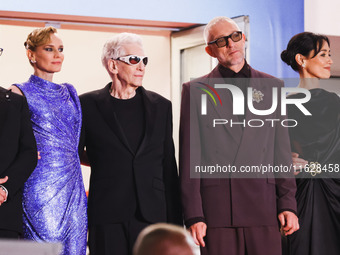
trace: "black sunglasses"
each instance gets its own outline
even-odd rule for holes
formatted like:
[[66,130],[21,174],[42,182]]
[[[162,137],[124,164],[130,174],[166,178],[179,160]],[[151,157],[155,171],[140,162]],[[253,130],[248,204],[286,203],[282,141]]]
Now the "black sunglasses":
[[115,60],[119,60],[124,62],[130,65],[136,65],[140,63],[140,61],[143,61],[143,64],[146,66],[148,62],[148,57],[139,56],[135,55],[127,55],[129,56],[119,57]]
[[225,46],[227,47],[229,43],[228,42],[229,37],[233,42],[237,42],[241,40],[242,38],[242,32],[240,31],[236,31],[231,34],[227,36],[222,37],[210,42],[208,42],[208,45],[215,43],[216,44],[218,48],[225,47]]

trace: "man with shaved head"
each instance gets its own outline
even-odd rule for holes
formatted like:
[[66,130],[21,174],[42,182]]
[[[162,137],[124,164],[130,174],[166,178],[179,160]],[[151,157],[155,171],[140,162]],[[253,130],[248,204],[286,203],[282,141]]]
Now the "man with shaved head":
[[[272,88],[277,87],[279,91],[283,84],[280,80],[252,68],[245,59],[245,36],[234,21],[226,17],[217,17],[209,22],[204,31],[207,53],[218,60],[218,65],[209,74],[184,84],[182,92],[180,135],[180,179],[185,223],[197,244],[201,246],[201,254],[218,255],[274,255],[281,254],[281,240],[279,226],[286,235],[290,235],[299,228],[296,212],[295,192],[296,188],[293,173],[286,174],[269,172],[262,175],[242,175],[240,171],[244,167],[260,166],[264,165],[269,167],[288,166],[292,164],[291,153],[287,128],[283,127],[279,121],[262,127],[254,127],[245,124],[253,119],[264,121],[268,118],[284,120],[279,107],[269,116],[258,116],[249,111],[243,103],[237,106],[246,109],[245,113],[236,115],[233,111],[233,93],[227,89],[216,91],[216,84],[226,84],[228,80],[239,95],[244,95],[246,104],[248,87],[253,89],[252,102],[255,109],[268,109],[272,104]],[[219,175],[205,175],[206,172],[196,172],[210,163],[210,167],[227,166],[233,170]],[[223,125],[212,125],[213,121],[222,119],[228,118]],[[218,97],[219,101],[213,97]]]

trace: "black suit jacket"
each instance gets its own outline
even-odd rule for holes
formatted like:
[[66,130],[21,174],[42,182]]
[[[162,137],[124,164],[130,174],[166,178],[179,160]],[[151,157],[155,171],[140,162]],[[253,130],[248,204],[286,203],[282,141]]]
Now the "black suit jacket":
[[130,219],[135,212],[137,204],[143,218],[150,223],[162,222],[182,224],[178,183],[178,176],[174,153],[174,148],[172,136],[172,109],[170,101],[153,92],[141,88],[145,111],[145,132],[143,140],[136,154],[131,150],[114,111],[109,90],[111,82],[103,89],[91,92],[80,96],[83,114],[83,131],[80,148],[86,146],[86,151],[91,167],[90,187],[88,209],[89,225],[122,222]]
[[24,183],[34,169],[37,163],[37,153],[36,144],[31,125],[28,107],[26,100],[21,96],[13,93],[0,87],[0,178],[9,177],[8,181],[2,185],[8,190],[9,194],[6,202],[0,206],[0,229],[12,230],[13,231],[22,232],[22,188]]

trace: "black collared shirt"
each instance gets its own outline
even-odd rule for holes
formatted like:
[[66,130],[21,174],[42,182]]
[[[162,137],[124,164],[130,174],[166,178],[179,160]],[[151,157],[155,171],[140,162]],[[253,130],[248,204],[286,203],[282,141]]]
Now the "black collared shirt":
[[250,78],[251,74],[250,69],[250,67],[246,61],[245,62],[245,63],[241,70],[237,73],[230,69],[221,65],[221,64],[218,65],[218,69],[223,78]]

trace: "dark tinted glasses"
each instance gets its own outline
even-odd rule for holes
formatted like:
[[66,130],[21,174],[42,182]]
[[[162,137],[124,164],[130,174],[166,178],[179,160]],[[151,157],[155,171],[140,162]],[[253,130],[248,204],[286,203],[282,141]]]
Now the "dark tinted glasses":
[[231,34],[227,36],[222,37],[210,42],[208,42],[208,45],[215,43],[216,44],[218,48],[225,47],[225,46],[227,47],[229,43],[228,42],[229,37],[233,42],[237,42],[241,40],[242,38],[242,32],[240,31],[236,31]]
[[143,61],[143,64],[146,66],[148,62],[148,57],[143,56],[131,55],[127,55],[129,56],[119,57],[116,59],[124,62],[130,65],[136,65],[140,63],[140,61]]

